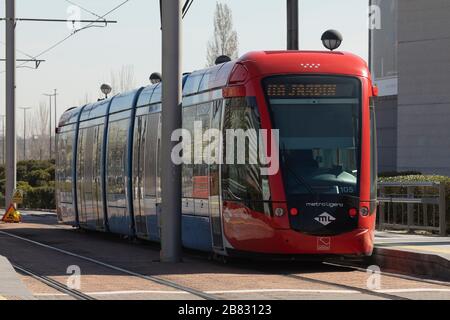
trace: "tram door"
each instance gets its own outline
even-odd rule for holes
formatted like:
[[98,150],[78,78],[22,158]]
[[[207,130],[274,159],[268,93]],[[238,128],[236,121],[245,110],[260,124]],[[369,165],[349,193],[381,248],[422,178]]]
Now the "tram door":
[[[221,208],[221,195],[220,188],[221,174],[220,161],[216,161],[216,163],[209,166],[209,198],[210,218],[212,237],[212,243],[215,251],[223,251],[223,236],[222,231]],[[211,129],[221,129],[222,113],[222,107],[223,101],[215,101],[211,113]],[[219,148],[214,149],[217,151],[211,151],[211,156],[215,156],[217,160],[222,158],[222,145],[218,144]],[[218,155],[214,153],[218,151]]]
[[141,153],[144,152],[145,154],[143,158],[144,174],[144,197],[143,202],[147,225],[148,237],[151,240],[159,240],[159,217],[158,208],[161,201],[160,199],[158,165],[159,167],[158,154],[159,154],[158,149],[160,137],[159,130],[160,114],[156,113],[148,114],[147,118],[144,148],[141,149]]
[[146,138],[147,120],[147,116],[138,116],[136,119],[134,137],[133,169],[133,190],[134,210],[135,224],[137,236],[147,238],[148,236],[147,223],[145,215],[144,200],[144,179],[145,147],[144,149]]
[[76,183],[77,189],[77,195],[78,193],[77,201],[79,220],[79,224],[82,226],[86,226],[87,222],[86,197],[85,199],[85,176],[84,172],[85,168],[84,164],[85,162],[85,154],[84,150],[86,142],[86,135],[84,129],[80,129],[79,133],[78,144],[78,151],[76,168],[77,172],[77,179]]
[[161,114],[158,114],[156,120],[157,118],[157,136],[156,134],[157,140],[157,152],[155,160],[156,162],[156,201],[155,206],[157,226],[157,238],[160,239],[161,235],[161,207],[162,199],[161,176],[162,159],[161,154],[161,137],[162,131]]
[[93,216],[95,225],[97,230],[103,230],[105,229],[103,208],[103,204],[101,186],[101,167],[102,153],[103,135],[104,125],[94,127],[93,155],[92,167],[93,197]]

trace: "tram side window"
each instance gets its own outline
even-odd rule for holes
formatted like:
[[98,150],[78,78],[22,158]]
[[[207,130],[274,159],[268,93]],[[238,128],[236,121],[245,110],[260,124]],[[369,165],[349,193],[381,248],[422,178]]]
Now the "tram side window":
[[199,199],[207,199],[209,195],[208,192],[208,166],[203,159],[204,147],[205,149],[206,145],[203,141],[203,134],[209,129],[210,125],[210,117],[211,103],[205,103],[197,106],[197,115],[195,121],[202,124],[202,138],[196,139],[198,138],[194,137],[194,154],[196,153],[196,159],[202,159],[201,164],[194,164],[193,181],[193,197]]
[[65,134],[65,145],[63,149],[66,151],[60,156],[66,158],[62,161],[65,161],[64,167],[63,172],[64,170],[65,182],[65,191],[72,193],[72,184],[71,186],[72,179],[72,171],[73,149],[73,142],[72,138],[73,132],[70,132]]
[[86,141],[84,149],[84,155],[85,159],[84,168],[84,174],[85,192],[89,193],[89,197],[92,197],[92,189],[93,167],[93,148],[95,131],[95,127],[91,127],[86,130]]
[[84,168],[85,142],[86,138],[85,137],[85,129],[80,129],[79,136],[78,148],[77,171],[77,179],[78,201],[78,207],[81,212],[79,213],[83,214],[85,210],[84,209],[84,189],[83,185],[84,177]]
[[144,150],[145,132],[146,118],[142,116],[138,116],[135,121],[134,135],[133,152],[133,185],[134,189],[133,196],[134,199],[141,197],[143,176],[142,177],[144,163],[143,158]]
[[[243,202],[252,209],[260,212],[264,211],[262,187],[263,183],[259,164],[251,164],[249,160],[251,152],[258,154],[257,151],[257,141],[252,138],[245,138],[245,150],[237,149],[237,138],[234,142],[234,164],[224,164],[222,167],[222,180],[223,200],[239,201]],[[228,129],[236,130],[241,129],[248,132],[247,130],[256,130],[256,136],[260,127],[260,121],[257,110],[256,103],[253,99],[239,98],[227,99],[225,104],[224,127],[224,157],[232,150],[227,150],[228,145],[226,134]],[[238,154],[245,151],[245,164],[238,164]]]
[[[141,189],[143,187],[142,182],[144,178],[144,174],[145,154],[145,147],[144,147],[146,143],[147,119],[146,117],[142,116],[143,117],[139,117],[139,130],[139,152],[138,150],[139,158],[135,160],[138,161],[139,169],[138,167],[138,172],[140,184]],[[135,140],[135,144],[136,146],[136,142]]]
[[[94,157],[93,165],[94,167],[93,176],[95,180],[94,182],[98,182],[100,181],[101,171],[101,158],[103,141],[104,131],[104,125],[99,125],[101,126],[97,126],[95,130],[94,145],[93,149],[94,151],[93,157]],[[97,186],[95,187],[99,188],[101,187]]]
[[[189,164],[183,164],[182,168],[183,172],[182,176],[183,182],[182,180],[183,196],[185,198],[193,198],[193,182],[194,170],[193,159],[194,159],[193,150],[194,142],[191,138],[191,158]],[[194,135],[194,121],[196,120],[196,116],[197,110],[196,106],[192,106],[184,108],[183,113],[183,128],[189,131],[192,138]]]
[[73,135],[73,132],[67,132],[65,133],[61,133],[58,137],[58,164],[56,167],[56,181],[58,185],[58,189],[61,193],[60,201],[65,202],[72,203],[72,143],[71,135]]
[[57,181],[61,181],[64,179],[65,175],[65,165],[66,157],[65,152],[66,152],[65,148],[66,144],[66,135],[67,134],[63,133],[57,136],[58,145],[57,146],[58,148],[56,156],[57,156],[56,171],[56,179]]
[[158,128],[159,124],[159,114],[149,114],[148,117],[146,134],[145,143],[145,175],[144,184],[145,196],[153,198],[156,197],[156,181],[157,177],[156,173],[157,167],[156,159],[157,153]]
[[126,146],[128,126],[128,120],[121,120],[110,124],[109,130],[108,153],[108,194],[125,196],[125,168]]

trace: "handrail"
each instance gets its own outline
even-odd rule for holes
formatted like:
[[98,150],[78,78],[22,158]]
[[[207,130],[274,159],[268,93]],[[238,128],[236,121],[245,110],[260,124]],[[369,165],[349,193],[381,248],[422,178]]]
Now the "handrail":
[[[438,231],[441,236],[447,236],[446,205],[446,187],[445,183],[435,182],[382,182],[378,184],[379,194],[378,200],[379,206],[379,229],[389,228],[413,230],[421,230]],[[389,223],[386,218],[386,207],[390,204],[406,204],[407,208],[407,220],[405,225],[404,221],[400,224],[396,222],[397,212],[394,212],[394,223]],[[429,226],[428,223],[427,209],[426,205],[437,205],[439,209],[439,226]],[[439,191],[435,198],[428,195],[421,197],[416,197],[413,189],[417,187],[432,187],[437,188]],[[422,219],[425,223],[425,225],[418,225],[414,223],[414,204],[423,205],[423,215]],[[386,187],[407,187],[407,194],[397,195],[395,196],[384,193]]]

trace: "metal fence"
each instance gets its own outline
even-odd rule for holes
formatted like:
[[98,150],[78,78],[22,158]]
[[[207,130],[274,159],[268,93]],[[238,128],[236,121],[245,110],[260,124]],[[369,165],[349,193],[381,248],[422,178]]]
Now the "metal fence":
[[402,183],[388,182],[390,183],[379,183],[378,189],[379,193],[378,201],[379,201],[378,229],[382,230],[387,229],[395,229],[412,231],[419,230],[439,232],[440,236],[447,236],[446,203],[446,185],[443,183],[426,182]]

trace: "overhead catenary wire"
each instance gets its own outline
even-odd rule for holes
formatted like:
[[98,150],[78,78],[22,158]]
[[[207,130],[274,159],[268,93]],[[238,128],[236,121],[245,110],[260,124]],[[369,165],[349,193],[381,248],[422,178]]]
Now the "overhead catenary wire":
[[187,0],[184,6],[183,5],[182,14],[182,18],[186,18],[185,17],[189,11],[190,7],[191,7],[193,2],[195,1],[193,0]]
[[[92,22],[85,26],[79,29],[74,30],[73,32],[63,39],[57,42],[53,45],[36,55],[36,58],[38,58],[52,50],[73,36],[77,33],[81,31],[91,27],[95,22]],[[100,21],[100,20],[105,18],[105,17],[118,9],[131,0],[126,0],[121,3],[100,17],[95,21]]]
[[[29,67],[25,66],[19,67],[22,68],[37,69],[42,62],[45,62],[45,60],[35,59],[37,58],[21,50],[16,48],[16,51],[30,59],[16,59],[17,62],[34,62],[35,64],[35,66],[33,67]],[[0,44],[6,46],[6,43],[0,40]],[[0,62],[4,62],[7,60],[5,59],[0,58]],[[1,74],[5,71],[1,71],[0,74]]]
[[[192,5],[194,1],[195,0],[186,0],[185,4],[183,5],[182,12],[182,18],[184,19]],[[164,0],[159,0],[160,10],[160,14],[161,28],[162,30],[162,1]]]
[[[100,16],[95,20],[83,27],[75,30],[67,36],[57,42],[46,49],[42,51],[38,54],[34,56],[34,59],[36,59],[56,48],[79,32],[87,29],[93,27],[104,27],[102,26],[94,26],[95,23],[99,22],[103,22],[104,19],[105,21],[105,17],[109,15],[123,6],[131,0],[125,0],[104,14]],[[22,67],[30,62],[31,61],[27,61],[20,64],[16,67],[18,68]],[[0,74],[5,72],[6,71],[1,71]],[[64,0],[67,1],[69,0]]]
[[[16,48],[16,51],[22,54],[31,59],[35,59],[37,58],[21,50]],[[0,40],[0,44],[4,45],[5,47],[6,45],[6,43]]]

